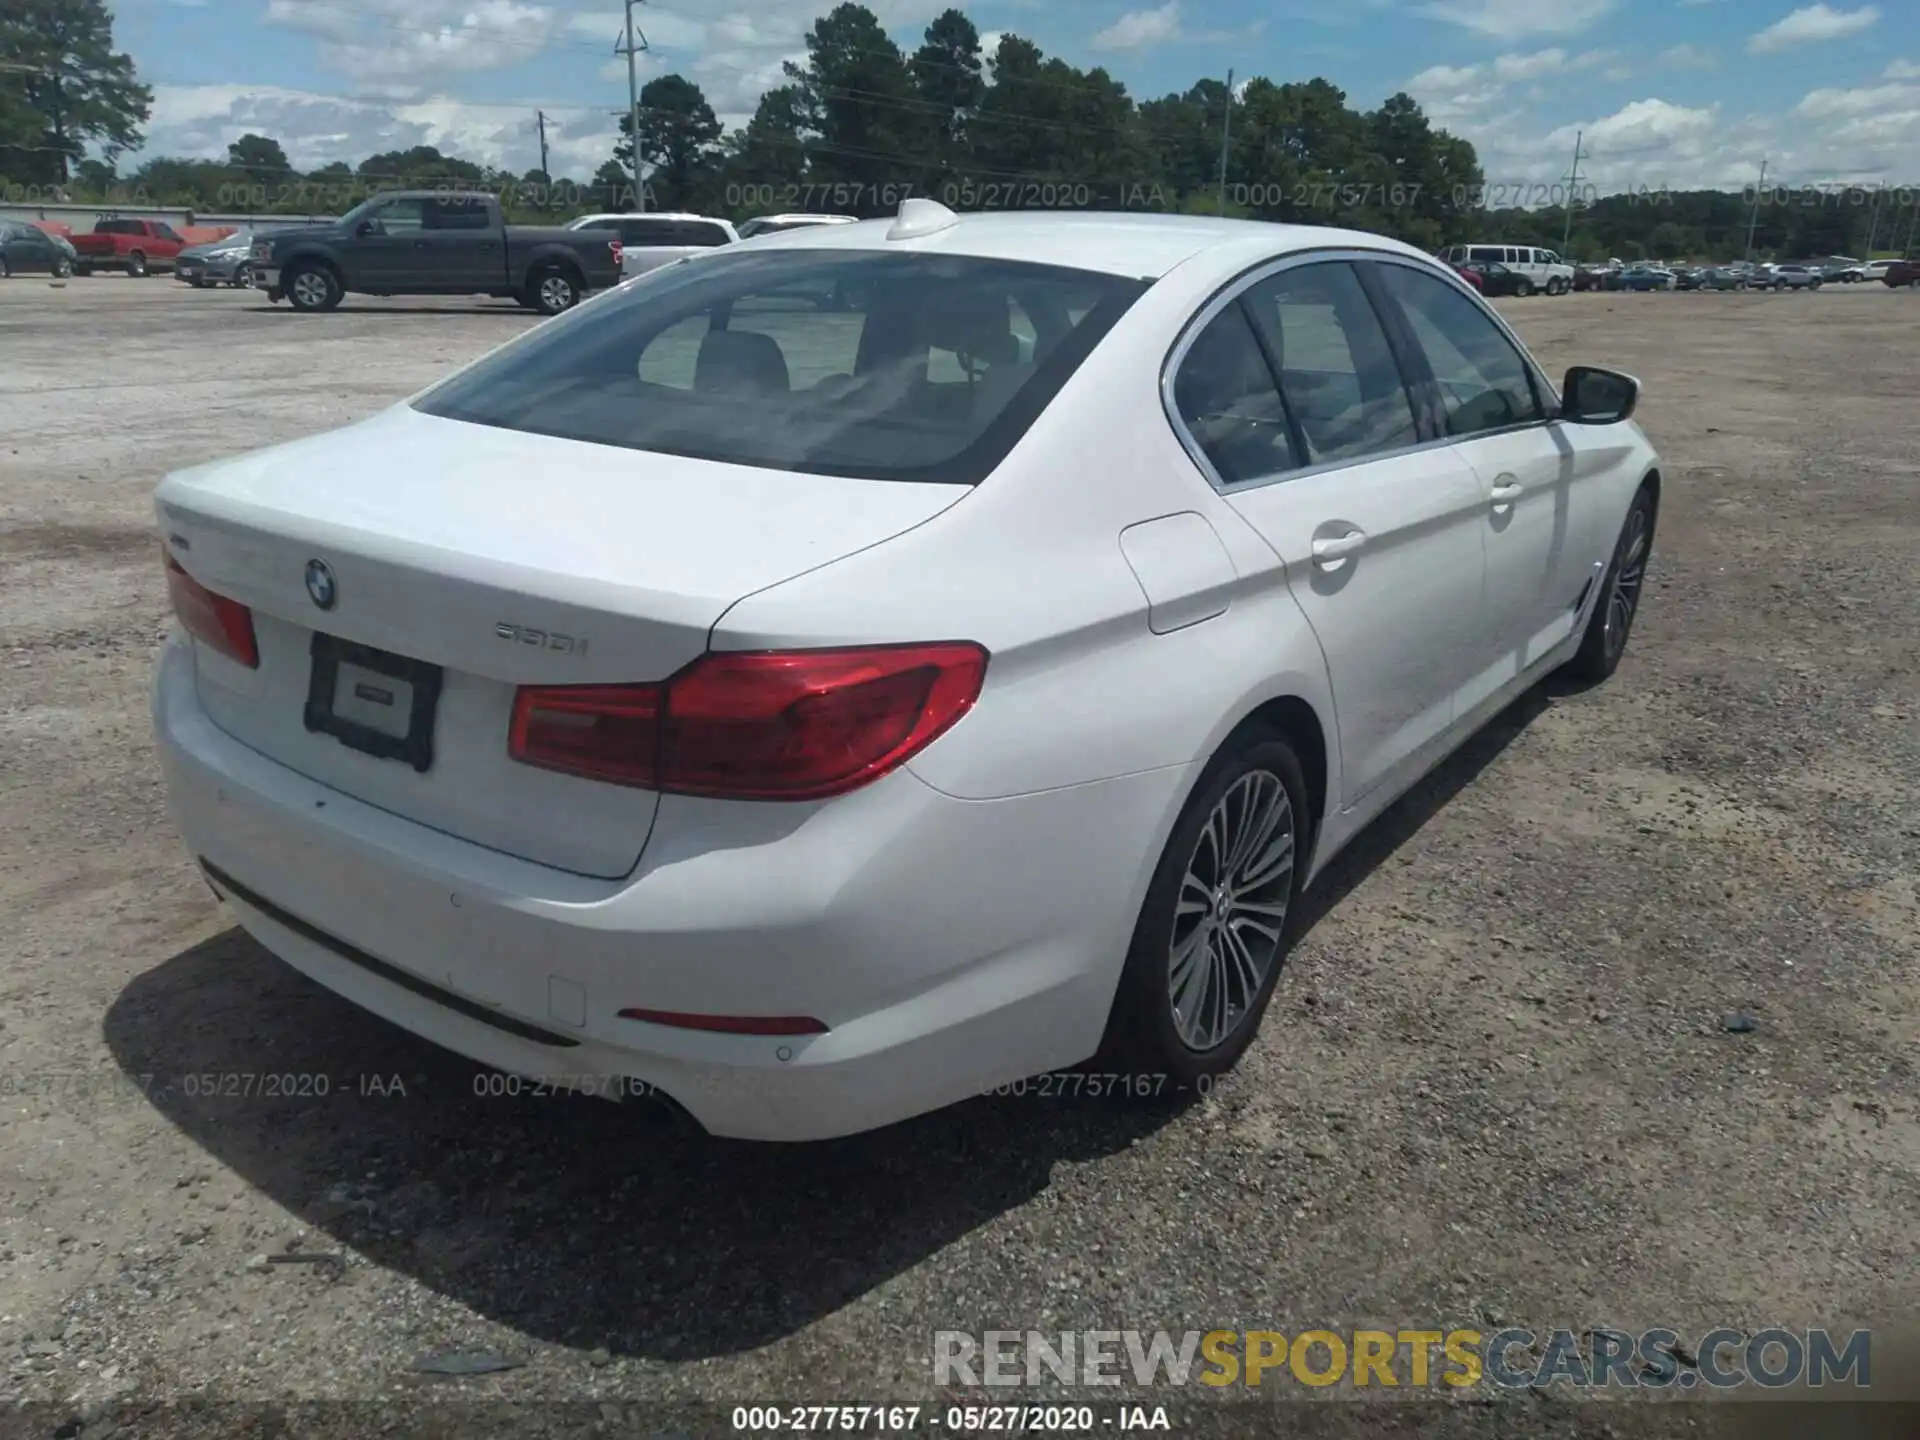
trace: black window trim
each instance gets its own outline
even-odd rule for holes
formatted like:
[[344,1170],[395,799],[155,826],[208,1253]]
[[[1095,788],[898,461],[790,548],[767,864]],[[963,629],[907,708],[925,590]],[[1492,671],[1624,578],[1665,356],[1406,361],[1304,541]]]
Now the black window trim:
[[[1465,280],[1441,262],[1401,252],[1346,245],[1301,250],[1260,261],[1224,283],[1186,322],[1162,362],[1160,385],[1163,412],[1180,444],[1213,489],[1220,494],[1234,494],[1450,445],[1557,423],[1559,416],[1557,393],[1534,358],[1503,318]],[[1545,418],[1463,436],[1429,435],[1409,445],[1348,456],[1232,482],[1224,480],[1181,417],[1173,389],[1179,369],[1201,332],[1228,306],[1241,302],[1246,292],[1265,279],[1289,269],[1335,259],[1352,262],[1365,288],[1371,278],[1365,265],[1382,262],[1402,265],[1450,284],[1489,317],[1520,355],[1545,404]],[[1393,321],[1381,320],[1393,347],[1395,327],[1408,324],[1397,312]],[[1422,406],[1416,401],[1415,420],[1425,433]],[[1404,364],[1396,348],[1396,363]],[[1410,380],[1403,369],[1403,385]]]

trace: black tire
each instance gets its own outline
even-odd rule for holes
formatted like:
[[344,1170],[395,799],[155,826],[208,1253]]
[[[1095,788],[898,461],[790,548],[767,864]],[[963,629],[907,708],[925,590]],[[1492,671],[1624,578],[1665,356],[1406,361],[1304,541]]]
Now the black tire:
[[561,314],[578,304],[582,295],[582,287],[578,275],[560,264],[548,264],[540,267],[529,275],[526,286],[526,303],[543,315],[551,316]]
[[86,263],[76,264],[73,268],[73,274],[78,277],[87,277],[91,275],[91,265]]
[[1522,278],[1517,283],[1515,287],[1515,295],[1520,298],[1529,298],[1534,292],[1534,287],[1529,280]]
[[309,313],[333,310],[340,304],[344,294],[339,278],[331,269],[323,265],[309,262],[294,265],[285,275],[282,282],[285,295],[294,310]]
[[[1647,565],[1651,557],[1657,512],[1652,489],[1644,484],[1636,493],[1625,518],[1580,648],[1564,668],[1567,674],[1576,679],[1598,684],[1612,675],[1624,654],[1643,592]],[[1624,615],[1616,610],[1616,591],[1624,589]]]
[[[1177,1089],[1201,1088],[1233,1067],[1256,1034],[1283,967],[1292,936],[1313,828],[1302,769],[1291,745],[1268,729],[1251,729],[1231,741],[1207,767],[1174,827],[1147,890],[1110,1016],[1103,1051],[1142,1073],[1165,1074]],[[1209,908],[1182,916],[1182,898],[1198,896],[1205,889],[1188,872],[1220,869],[1215,807],[1232,812],[1233,797],[1247,797],[1246,816],[1259,796],[1270,795],[1275,781],[1287,799],[1291,849],[1284,876],[1251,875],[1258,883],[1242,890],[1242,903],[1262,907],[1259,911]],[[1204,967],[1193,1008],[1206,1013],[1216,985],[1223,1010],[1212,1017],[1226,1028],[1220,1038],[1202,1048],[1183,1033],[1173,994],[1177,941],[1186,942],[1191,967]],[[1248,994],[1244,971],[1223,958],[1214,965],[1215,937],[1224,933],[1237,939],[1240,953],[1251,959],[1251,946],[1238,926],[1273,925],[1275,935],[1257,986]],[[1265,847],[1226,869],[1248,876],[1250,860],[1261,860],[1260,872],[1280,863]],[[1269,910],[1276,902],[1285,904],[1276,924]]]
[[232,288],[253,288],[253,271],[249,264],[242,263],[236,268],[230,284]]
[[0,279],[10,278],[12,272],[9,264],[5,258],[4,254],[0,254]]
[[137,250],[130,253],[126,263],[126,272],[130,278],[145,278],[149,272],[147,260],[145,254]]
[[52,272],[53,279],[65,280],[70,277],[74,271],[70,261],[62,257],[55,262]]

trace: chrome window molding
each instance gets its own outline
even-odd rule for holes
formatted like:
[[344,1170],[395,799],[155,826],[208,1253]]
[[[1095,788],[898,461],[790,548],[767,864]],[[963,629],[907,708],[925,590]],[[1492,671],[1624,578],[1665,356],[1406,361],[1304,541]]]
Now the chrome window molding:
[[[1445,265],[1394,251],[1344,246],[1294,252],[1261,262],[1228,281],[1187,322],[1163,361],[1160,384],[1163,411],[1179,442],[1210,485],[1220,494],[1233,494],[1447,446],[1549,426],[1559,421],[1558,391],[1503,317],[1476,291]],[[1290,468],[1232,483],[1223,479],[1182,418],[1174,395],[1175,377],[1199,334],[1223,311],[1240,300],[1249,289],[1276,275],[1308,264],[1340,262],[1396,264],[1439,279],[1469,299],[1512,345],[1538,390],[1544,414],[1538,419],[1457,436],[1436,436],[1411,444]]]

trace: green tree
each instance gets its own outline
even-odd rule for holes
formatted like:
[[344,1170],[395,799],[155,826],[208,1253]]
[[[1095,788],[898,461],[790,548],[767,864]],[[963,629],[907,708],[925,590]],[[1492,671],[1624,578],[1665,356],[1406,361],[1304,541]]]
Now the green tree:
[[928,111],[918,97],[906,61],[873,12],[858,4],[842,3],[815,23],[806,36],[807,64],[784,66],[793,88],[807,156],[809,184],[848,186],[838,197],[827,191],[833,205],[866,214],[889,213],[897,207],[896,190],[909,184],[924,192],[939,161],[916,146],[926,131]]
[[925,143],[937,173],[929,180],[940,185],[959,175],[967,153],[969,128],[987,88],[979,32],[972,22],[958,9],[947,9],[926,27],[922,44],[908,62],[909,76],[923,116]]
[[763,187],[799,186],[808,180],[807,163],[800,98],[795,86],[780,86],[763,94],[747,126],[724,137],[722,173],[726,209],[736,218],[744,218],[767,208],[761,202]]
[[260,182],[284,182],[292,173],[292,167],[281,145],[276,140],[249,132],[228,146],[228,163],[237,173],[238,179]]
[[[676,73],[651,79],[639,93],[639,138],[642,172],[659,208],[673,210],[704,209],[712,202],[718,182],[719,142],[723,128],[699,86]],[[632,117],[624,114],[620,121],[621,140],[615,145],[614,158],[631,177],[633,162]]]
[[5,0],[0,8],[0,79],[6,80],[5,99],[0,102],[0,170],[17,179],[64,184],[90,143],[101,148],[108,159],[140,145],[151,107],[151,89],[137,81],[133,59],[113,50],[112,17],[103,0]]

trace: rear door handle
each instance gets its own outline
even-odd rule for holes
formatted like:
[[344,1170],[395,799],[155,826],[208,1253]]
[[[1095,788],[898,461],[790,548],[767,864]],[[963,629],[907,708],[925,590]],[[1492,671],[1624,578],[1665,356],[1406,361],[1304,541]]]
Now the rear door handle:
[[1525,487],[1518,483],[1506,482],[1508,483],[1496,483],[1491,489],[1491,499],[1496,509],[1511,504],[1523,495]]
[[1365,533],[1356,529],[1339,536],[1315,539],[1311,543],[1311,556],[1314,563],[1325,568],[1334,568],[1362,549],[1368,540]]

